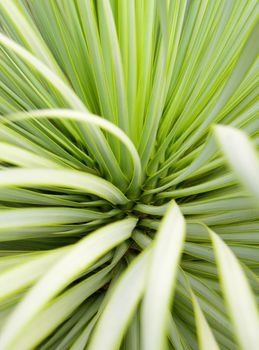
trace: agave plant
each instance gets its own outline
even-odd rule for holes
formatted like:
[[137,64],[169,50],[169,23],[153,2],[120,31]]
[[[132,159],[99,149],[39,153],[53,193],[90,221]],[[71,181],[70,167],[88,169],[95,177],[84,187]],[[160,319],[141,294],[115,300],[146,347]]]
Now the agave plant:
[[0,350],[82,350],[160,350],[164,349],[189,350],[242,349],[255,350],[259,347],[258,286],[259,260],[259,164],[258,159],[259,125],[255,86],[258,82],[257,44],[259,33],[257,24],[258,5],[256,0],[4,0],[0,0],[0,306]]

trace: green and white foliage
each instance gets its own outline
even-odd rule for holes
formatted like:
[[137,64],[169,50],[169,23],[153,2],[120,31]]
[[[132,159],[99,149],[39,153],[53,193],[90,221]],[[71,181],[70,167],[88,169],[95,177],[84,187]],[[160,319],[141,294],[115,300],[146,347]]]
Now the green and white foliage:
[[258,1],[252,0],[0,0],[0,350],[7,350],[172,350],[236,350],[257,350],[259,346],[259,321],[258,314],[259,292],[259,120],[257,91],[258,81]]

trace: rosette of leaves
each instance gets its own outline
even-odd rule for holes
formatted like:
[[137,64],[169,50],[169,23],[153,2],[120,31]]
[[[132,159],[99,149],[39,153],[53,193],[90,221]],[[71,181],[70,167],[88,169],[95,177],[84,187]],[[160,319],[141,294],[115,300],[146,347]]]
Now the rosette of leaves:
[[0,0],[0,306],[0,350],[67,350],[89,350],[238,349],[256,350],[259,345],[258,299],[259,245],[259,165],[258,161],[259,127],[256,87],[258,80],[258,5],[256,0],[192,0]]

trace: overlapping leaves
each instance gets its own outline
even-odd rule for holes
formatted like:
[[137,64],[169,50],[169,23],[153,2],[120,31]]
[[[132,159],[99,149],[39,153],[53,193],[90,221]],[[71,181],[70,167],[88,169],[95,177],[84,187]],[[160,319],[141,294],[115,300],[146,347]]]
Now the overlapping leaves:
[[259,342],[258,336],[259,210],[258,206],[259,170],[258,161],[259,129],[256,88],[258,81],[257,17],[259,4],[254,0],[242,1],[86,0],[1,0],[0,5],[0,300],[0,348],[4,350],[99,349],[155,350],[160,349],[257,349]]

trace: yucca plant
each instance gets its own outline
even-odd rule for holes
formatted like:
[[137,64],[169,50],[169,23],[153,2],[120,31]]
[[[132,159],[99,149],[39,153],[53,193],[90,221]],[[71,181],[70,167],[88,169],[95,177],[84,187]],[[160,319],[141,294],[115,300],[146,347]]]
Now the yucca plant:
[[236,349],[256,350],[259,346],[258,289],[259,257],[259,165],[257,152],[259,144],[259,124],[256,85],[258,81],[258,4],[255,0],[0,0],[0,310],[0,350],[56,349],[89,350]]

